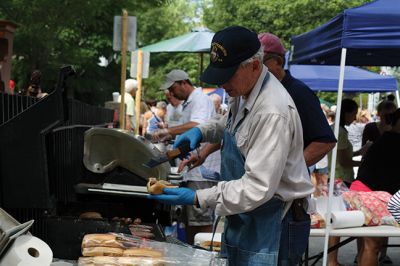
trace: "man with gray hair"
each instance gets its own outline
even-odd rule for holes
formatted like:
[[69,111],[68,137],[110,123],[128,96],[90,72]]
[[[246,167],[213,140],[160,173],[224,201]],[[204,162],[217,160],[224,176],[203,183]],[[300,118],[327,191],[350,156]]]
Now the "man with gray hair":
[[[135,105],[134,95],[135,96],[136,95],[137,85],[137,81],[134,79],[129,79],[125,80],[125,90],[124,101],[126,106],[125,113],[125,128],[130,131],[134,131],[136,127]],[[118,102],[121,102],[121,96],[119,96]]]
[[213,103],[215,108],[215,110],[217,114],[221,114],[221,103],[222,99],[218,94],[214,93],[209,96]]
[[[222,143],[221,154],[221,181],[211,188],[194,191],[187,188],[164,189],[163,194],[149,197],[171,204],[196,205],[203,209],[213,208],[218,216],[226,216],[223,242],[226,247],[229,265],[284,265],[285,258],[278,258],[281,239],[281,231],[290,226],[282,221],[283,217],[295,215],[290,207],[295,200],[303,199],[311,194],[313,190],[303,155],[303,142],[301,122],[295,104],[280,82],[273,76],[263,64],[263,51],[256,33],[239,26],[232,26],[216,33],[211,43],[210,64],[201,76],[202,81],[221,86],[230,97],[228,114],[222,119],[209,121],[182,134],[176,140],[175,145],[179,145],[183,142],[189,142],[192,150],[202,141]],[[301,239],[301,245],[307,245],[307,240]]]

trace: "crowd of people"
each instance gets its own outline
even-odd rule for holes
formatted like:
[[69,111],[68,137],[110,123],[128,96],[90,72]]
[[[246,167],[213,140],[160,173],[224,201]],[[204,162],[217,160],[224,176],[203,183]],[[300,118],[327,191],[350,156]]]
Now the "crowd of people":
[[[201,76],[201,81],[222,87],[230,97],[228,112],[221,112],[221,98],[217,95],[207,96],[192,84],[191,79],[185,71],[176,69],[169,72],[160,88],[164,93],[168,104],[161,101],[144,114],[142,134],[148,134],[155,143],[175,139],[174,148],[188,141],[193,152],[179,163],[179,170],[189,166],[189,170],[184,175],[185,185],[174,189],[164,189],[164,194],[149,197],[171,205],[186,205],[184,214],[190,244],[197,232],[211,231],[214,220],[219,216],[225,216],[225,228],[223,238],[225,253],[231,265],[298,265],[306,248],[310,231],[309,200],[312,193],[314,197],[323,195],[321,188],[327,186],[331,159],[330,152],[337,144],[337,155],[335,178],[341,179],[348,188],[357,191],[386,191],[394,195],[400,188],[396,166],[396,152],[400,143],[400,111],[391,99],[382,101],[378,106],[376,115],[372,118],[368,111],[360,109],[353,99],[343,99],[340,114],[335,114],[335,109],[321,105],[315,93],[302,82],[291,76],[290,71],[284,69],[285,61],[285,49],[279,38],[271,33],[257,34],[243,27],[233,26],[216,33],[211,44],[210,63]],[[358,262],[362,265],[377,265],[379,253],[381,262],[390,261],[383,246],[386,240],[382,238],[364,238],[359,240]],[[395,218],[399,219],[399,191],[389,204]],[[339,115],[339,132],[337,140],[333,133],[335,115]],[[329,266],[341,265],[333,251],[329,257]],[[339,238],[330,238],[330,245],[338,244]],[[355,174],[354,167],[360,168]]]

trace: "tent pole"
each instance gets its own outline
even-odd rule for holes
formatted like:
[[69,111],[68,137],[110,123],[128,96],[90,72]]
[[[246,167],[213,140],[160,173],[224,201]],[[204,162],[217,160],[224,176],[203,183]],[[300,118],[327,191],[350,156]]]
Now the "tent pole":
[[[200,77],[203,71],[203,54],[201,51],[200,56],[200,64],[199,71],[200,69],[199,77]],[[200,87],[203,87],[203,83],[200,79],[199,81]]]
[[[335,178],[335,173],[337,153],[337,146],[336,144],[332,152],[332,157],[330,170],[329,193],[328,201],[327,212],[325,216],[326,217],[325,221],[326,221],[325,237],[323,263],[322,265],[326,266],[327,264],[329,236],[331,228],[331,219],[332,203],[333,193]],[[343,92],[344,77],[344,73],[346,60],[346,55],[347,49],[343,47],[341,53],[340,72],[338,88],[337,105],[335,119],[334,132],[336,139],[338,139],[341,107],[342,96]]]
[[400,106],[400,101],[399,92],[400,91],[396,90],[396,98],[398,109]]

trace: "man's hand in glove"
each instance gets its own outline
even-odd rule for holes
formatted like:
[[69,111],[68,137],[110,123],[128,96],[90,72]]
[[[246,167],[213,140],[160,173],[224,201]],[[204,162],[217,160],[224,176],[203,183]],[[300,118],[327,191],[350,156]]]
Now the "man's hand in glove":
[[163,194],[157,195],[149,195],[148,198],[157,200],[167,204],[174,205],[194,205],[196,204],[195,199],[196,201],[196,194],[194,190],[187,188],[164,188],[163,190]]
[[169,131],[168,128],[164,128],[160,129],[157,129],[152,135],[152,140],[158,142],[162,142],[173,139],[172,138],[172,136]]
[[199,128],[195,127],[187,131],[177,137],[173,146],[173,148],[176,148],[183,145],[184,142],[189,142],[190,144],[190,150],[192,150],[196,149],[199,145],[203,137],[201,132]]

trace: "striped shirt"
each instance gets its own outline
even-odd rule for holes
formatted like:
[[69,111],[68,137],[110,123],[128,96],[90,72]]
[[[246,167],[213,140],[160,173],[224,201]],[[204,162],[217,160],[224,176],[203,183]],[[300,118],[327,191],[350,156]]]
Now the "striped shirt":
[[400,190],[393,195],[388,203],[388,210],[397,222],[400,223]]

